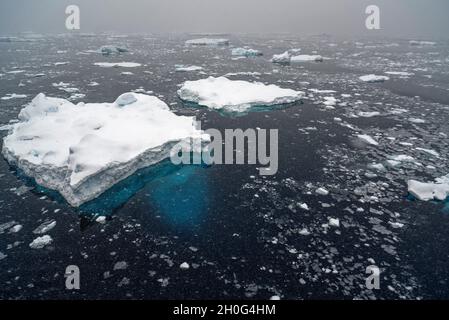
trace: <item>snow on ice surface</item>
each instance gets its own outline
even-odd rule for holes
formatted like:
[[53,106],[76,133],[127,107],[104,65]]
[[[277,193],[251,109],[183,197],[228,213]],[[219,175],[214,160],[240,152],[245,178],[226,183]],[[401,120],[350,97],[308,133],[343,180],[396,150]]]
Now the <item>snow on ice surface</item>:
[[37,183],[47,188],[59,191],[71,205],[78,206],[98,196],[113,185],[131,175],[139,169],[156,163],[168,157],[171,145],[191,137],[200,137],[202,133],[195,128],[195,122],[192,117],[178,116],[171,112],[166,104],[156,97],[134,93],[121,94],[114,103],[82,103],[74,104],[64,99],[46,97],[42,92],[34,98],[31,103],[21,110],[18,123],[12,125],[8,136],[4,138],[3,154],[10,163],[18,166],[29,176],[33,177]]
[[127,68],[138,67],[142,65],[140,63],[128,62],[119,62],[115,63],[109,62],[96,62],[98,63],[94,63],[94,65],[102,67],[120,67]]
[[385,76],[382,76],[372,74],[366,75],[365,75],[358,78],[364,82],[374,83],[375,82],[383,82],[389,80],[389,77]]
[[229,45],[229,41],[228,39],[220,38],[198,38],[200,39],[195,39],[189,40],[185,42],[186,45],[201,46],[218,46]]
[[259,51],[254,49],[246,48],[234,48],[232,51],[232,55],[235,56],[259,56],[263,55],[262,52]]
[[323,61],[323,57],[319,55],[297,55],[290,58],[291,63],[312,62],[321,62]]
[[446,199],[449,195],[449,175],[448,175],[435,179],[435,183],[424,183],[414,180],[408,180],[408,191],[415,197],[419,200],[426,201],[433,200],[433,199],[442,201]]
[[271,106],[292,103],[301,99],[305,93],[289,89],[284,89],[272,84],[268,85],[257,82],[250,82],[239,80],[231,80],[225,77],[209,77],[209,78],[193,81],[186,81],[178,91],[179,97],[183,100],[195,103],[213,109],[220,109],[231,112],[244,112],[255,106]]

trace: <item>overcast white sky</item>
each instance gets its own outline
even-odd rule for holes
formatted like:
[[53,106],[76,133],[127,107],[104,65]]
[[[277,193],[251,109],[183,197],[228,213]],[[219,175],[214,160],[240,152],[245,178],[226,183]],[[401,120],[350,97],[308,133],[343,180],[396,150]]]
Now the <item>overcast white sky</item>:
[[[45,33],[50,32],[65,32],[65,7],[70,4],[79,5],[81,12],[81,32],[97,32],[112,31],[122,33],[179,32],[282,33],[291,33],[301,35],[324,33],[339,35],[386,35],[394,37],[439,37],[448,38],[449,22],[449,0],[264,0],[0,0],[0,34],[5,34],[26,31]],[[365,7],[371,4],[379,5],[381,12],[381,31],[368,31],[365,27]]]

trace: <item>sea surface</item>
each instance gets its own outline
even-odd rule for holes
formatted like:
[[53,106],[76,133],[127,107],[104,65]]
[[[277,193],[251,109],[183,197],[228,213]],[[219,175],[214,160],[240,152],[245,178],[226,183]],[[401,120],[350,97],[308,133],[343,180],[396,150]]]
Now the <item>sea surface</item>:
[[[275,176],[260,176],[256,165],[175,166],[167,161],[140,171],[115,186],[98,199],[77,208],[71,207],[56,193],[38,186],[0,157],[0,299],[268,299],[275,295],[285,299],[449,299],[449,203],[417,201],[407,193],[407,180],[412,179],[427,182],[449,173],[449,40],[435,39],[435,45],[410,45],[409,39],[348,39],[329,36],[263,35],[220,35],[230,39],[230,46],[206,47],[186,47],[185,41],[199,36],[186,34],[114,35],[65,34],[60,35],[18,36],[20,41],[0,42],[0,116],[1,138],[8,134],[8,125],[15,121],[21,108],[39,93],[69,99],[73,102],[112,102],[122,93],[135,90],[158,96],[177,114],[195,116],[204,128],[279,129],[279,169]],[[257,81],[306,92],[303,102],[279,108],[238,115],[229,115],[185,104],[177,96],[176,91],[184,81],[224,75],[235,80]],[[271,55],[298,48],[298,54],[321,54],[324,62],[281,65],[270,63]],[[80,290],[66,290],[64,273],[69,264],[80,268]],[[372,264],[380,268],[380,288],[372,291],[366,287],[366,268]],[[237,59],[231,55],[231,48],[245,46],[262,51],[264,56]],[[105,44],[126,46],[130,52],[106,56],[96,51]],[[130,68],[103,68],[95,62],[137,62],[142,66]],[[388,75],[390,80],[380,83],[363,83],[358,77],[367,74]],[[30,242],[44,234],[51,236],[53,242],[40,249],[30,248]],[[386,160],[396,155],[408,155],[415,159],[392,166]],[[202,71],[176,72],[175,64],[203,66]],[[358,138],[357,134],[367,134],[377,141],[379,145],[370,145]],[[325,106],[326,97],[337,98],[336,106]],[[329,191],[328,196],[315,193],[321,187]],[[339,227],[329,225],[330,218],[339,220]],[[27,97],[7,99],[13,92]],[[381,170],[370,167],[373,163],[385,165]],[[186,271],[179,266],[185,261],[190,266]],[[96,221],[98,216],[107,216],[106,221]],[[405,71],[408,75],[384,74]],[[433,150],[433,154],[418,148]]]

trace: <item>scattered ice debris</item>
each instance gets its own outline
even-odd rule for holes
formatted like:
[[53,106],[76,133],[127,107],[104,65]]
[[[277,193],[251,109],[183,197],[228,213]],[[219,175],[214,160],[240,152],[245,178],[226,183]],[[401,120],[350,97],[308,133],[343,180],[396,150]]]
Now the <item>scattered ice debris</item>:
[[55,220],[51,220],[43,223],[39,226],[32,232],[35,234],[43,234],[47,233],[51,230],[56,226],[56,222]]
[[426,122],[424,119],[414,118],[409,118],[408,121],[409,121],[416,124],[422,124]]
[[225,77],[208,77],[210,78],[193,81],[186,81],[178,91],[178,94],[181,99],[214,109],[222,109],[226,111],[237,112],[244,112],[255,106],[271,106],[292,103],[301,99],[305,93],[289,89],[284,89],[272,84],[268,85],[257,82],[250,82],[239,80],[230,80]]
[[13,94],[8,94],[0,98],[2,100],[21,99],[25,98],[28,96],[24,94],[19,94],[11,93]]
[[259,51],[254,49],[248,48],[235,48],[233,49],[232,50],[232,55],[235,56],[243,56],[247,57],[254,56],[260,56],[264,55]]
[[94,63],[94,65],[102,67],[112,67],[116,68],[118,67],[129,68],[138,67],[142,65],[140,63],[130,62],[96,62],[98,63]]
[[327,196],[329,193],[330,192],[326,189],[322,187],[320,187],[314,191],[316,192],[316,193],[320,195]]
[[128,52],[128,49],[126,47],[113,45],[105,45],[100,48],[100,52],[104,55],[107,56],[115,54],[119,54],[123,53]]
[[128,265],[126,261],[120,261],[116,263],[115,264],[113,268],[114,272],[116,270],[123,270],[127,269]]
[[438,158],[439,157],[439,153],[434,150],[430,149],[422,148],[420,147],[418,147],[414,149],[425,152],[428,154],[429,154]]
[[361,76],[359,78],[361,81],[370,83],[383,82],[389,80],[389,78],[390,77],[377,75],[371,74],[367,75]]
[[286,64],[290,63],[290,60],[291,56],[289,52],[290,51],[287,51],[281,54],[273,55],[271,62],[276,63],[282,64]]
[[189,40],[185,42],[186,45],[199,46],[220,46],[229,45],[229,40],[227,39],[213,38],[198,38],[200,39],[195,39]]
[[296,55],[298,56],[293,56],[290,58],[290,62],[292,63],[311,62],[321,62],[323,61],[323,57],[319,55]]
[[449,174],[436,179],[434,183],[424,183],[414,180],[408,180],[408,190],[410,194],[411,194],[419,200],[426,201],[432,200],[434,199],[438,200],[443,201],[449,196]]
[[133,93],[125,93],[112,103],[85,103],[74,104],[64,99],[47,97],[43,94],[37,95],[30,104],[21,110],[19,117],[20,122],[14,124],[8,136],[4,139],[3,154],[9,162],[21,168],[25,174],[32,177],[42,186],[59,191],[71,205],[76,206],[95,198],[116,183],[124,179],[139,169],[156,163],[168,157],[171,144],[193,137],[209,138],[196,128],[193,118],[175,115],[166,104],[156,97]]
[[361,134],[357,135],[357,137],[367,143],[372,145],[376,145],[376,147],[379,143],[370,136],[365,134]]
[[405,72],[399,71],[388,71],[386,72],[385,73],[385,74],[394,75],[396,75],[404,77],[408,77],[414,75],[414,73]]
[[419,40],[421,41],[415,40],[410,40],[409,43],[410,45],[415,46],[432,46],[436,45],[436,42],[429,41],[425,41]]
[[50,244],[54,241],[53,240],[50,235],[43,235],[45,236],[38,237],[35,239],[29,244],[30,248],[35,249],[41,249]]
[[190,267],[190,266],[187,262],[183,262],[180,266],[180,269],[185,270],[189,269]]
[[179,72],[186,72],[199,71],[204,69],[200,66],[191,65],[193,66],[177,65],[175,65],[176,71]]

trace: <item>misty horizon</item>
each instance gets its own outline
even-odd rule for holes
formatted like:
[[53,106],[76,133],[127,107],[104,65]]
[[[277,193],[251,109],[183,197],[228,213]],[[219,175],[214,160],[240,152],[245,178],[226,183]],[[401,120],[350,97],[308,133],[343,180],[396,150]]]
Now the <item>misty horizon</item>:
[[[426,1],[412,0],[385,1],[347,0],[336,1],[326,0],[313,1],[309,0],[247,0],[242,3],[236,1],[194,0],[190,1],[176,0],[161,1],[155,0],[146,1],[131,0],[124,3],[118,0],[70,1],[63,0],[58,2],[47,0],[37,2],[28,0],[3,0],[0,5],[0,34],[11,34],[29,31],[37,33],[103,33],[107,32],[124,33],[267,33],[272,34],[283,33],[301,35],[328,34],[340,36],[379,36],[421,38],[447,38],[449,23],[446,15],[449,11],[449,2],[442,0],[433,0],[431,8]],[[65,28],[65,8],[69,5],[77,5],[80,9],[81,30],[71,31]],[[368,30],[365,26],[365,7],[374,4],[380,8],[380,30]]]

